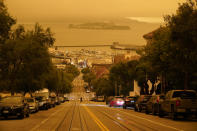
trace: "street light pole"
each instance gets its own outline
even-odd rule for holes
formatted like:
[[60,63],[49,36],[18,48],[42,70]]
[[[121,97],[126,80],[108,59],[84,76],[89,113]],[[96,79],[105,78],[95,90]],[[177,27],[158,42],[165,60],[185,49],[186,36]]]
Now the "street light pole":
[[117,81],[115,81],[115,96],[117,96]]

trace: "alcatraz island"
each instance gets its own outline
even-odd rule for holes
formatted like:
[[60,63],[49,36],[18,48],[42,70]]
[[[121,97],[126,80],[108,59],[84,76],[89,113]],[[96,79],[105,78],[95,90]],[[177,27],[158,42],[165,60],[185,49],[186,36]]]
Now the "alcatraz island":
[[72,29],[84,29],[99,30],[130,30],[130,27],[125,25],[116,25],[115,23],[109,22],[93,22],[95,23],[91,23],[75,24],[69,24],[69,28]]

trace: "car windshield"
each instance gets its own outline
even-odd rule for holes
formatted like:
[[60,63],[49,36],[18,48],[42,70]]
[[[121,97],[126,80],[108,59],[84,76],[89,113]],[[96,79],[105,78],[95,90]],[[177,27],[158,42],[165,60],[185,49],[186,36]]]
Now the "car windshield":
[[22,98],[20,97],[4,97],[6,98],[2,98],[0,102],[1,103],[11,104],[15,104],[22,103]]
[[177,91],[173,93],[173,98],[177,97],[186,98],[196,98],[196,93],[191,91]]
[[45,97],[39,96],[41,97],[36,97],[35,99],[40,102],[40,101],[45,100]]
[[116,98],[115,101],[123,101],[123,98]]
[[165,97],[166,96],[162,95],[158,97],[161,99],[164,99]]
[[55,100],[55,97],[51,97],[51,100]]
[[119,98],[123,99],[123,97],[121,97],[118,96],[114,98]]
[[27,102],[34,102],[34,99],[30,98],[29,99],[28,97]]
[[102,98],[103,100],[104,96],[98,96],[98,98]]
[[128,97],[127,99],[132,100],[136,99],[133,97]]

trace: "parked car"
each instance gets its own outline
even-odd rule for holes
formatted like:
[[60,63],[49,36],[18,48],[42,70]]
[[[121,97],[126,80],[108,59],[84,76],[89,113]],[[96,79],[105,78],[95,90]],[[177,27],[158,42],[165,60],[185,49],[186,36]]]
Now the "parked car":
[[142,111],[146,110],[146,105],[148,101],[151,97],[151,95],[142,95],[138,97],[135,103],[135,105],[134,110],[137,111],[141,112]]
[[192,90],[170,90],[172,91],[168,91],[165,97],[164,101],[161,102],[159,108],[159,116],[162,117],[165,115],[170,115],[172,119],[176,119],[178,115],[182,115],[182,116],[186,117],[190,115],[195,115],[197,118],[197,96],[196,91]]
[[90,90],[86,90],[86,93],[90,93]]
[[30,98],[25,98],[27,102],[29,105],[29,109],[31,113],[39,111],[39,107],[38,100],[37,102],[35,98],[28,97]]
[[64,101],[69,101],[68,97],[64,97]]
[[122,107],[124,103],[124,98],[122,97],[115,97],[110,101],[109,106],[112,107]]
[[152,115],[157,115],[155,114],[159,113],[159,107],[160,103],[164,100],[165,96],[163,95],[153,95],[149,100],[146,105],[146,114],[152,113]]
[[39,107],[39,109],[43,109],[47,110],[48,109],[47,100],[45,96],[37,96],[34,98],[38,101]]
[[46,99],[46,104],[48,109],[52,107],[52,102],[50,97],[49,97],[47,98]]
[[89,100],[92,101],[96,101],[96,97],[93,97]]
[[106,101],[105,99],[106,103],[107,106],[110,102],[114,97],[115,96],[110,96],[106,97]]
[[60,105],[61,103],[60,98],[58,97],[56,97],[56,105]]
[[105,100],[104,96],[97,96],[96,101],[99,102],[104,102]]
[[51,101],[51,107],[55,107],[56,103],[56,99],[58,98],[54,97],[50,97]]
[[23,118],[26,116],[27,117],[29,117],[29,106],[27,102],[24,97],[18,96],[7,96],[9,97],[5,97],[0,100],[0,116],[4,116],[2,117],[7,118],[9,116],[17,116],[17,117],[22,119]]
[[64,103],[64,98],[63,97],[59,97],[59,101],[62,103]]
[[135,106],[136,97],[132,96],[127,96],[124,100],[123,109],[127,109],[125,108],[130,107],[134,108]]

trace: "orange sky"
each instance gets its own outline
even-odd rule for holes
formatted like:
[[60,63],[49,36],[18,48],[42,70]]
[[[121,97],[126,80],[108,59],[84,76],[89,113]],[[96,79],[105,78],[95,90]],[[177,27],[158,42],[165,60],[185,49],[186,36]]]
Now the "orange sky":
[[20,21],[22,21],[28,18],[34,20],[39,18],[40,19],[56,18],[67,17],[82,17],[93,16],[106,17],[110,16],[135,17],[162,17],[163,15],[170,14],[175,12],[179,4],[177,3],[187,1],[185,0],[5,0],[8,7],[10,13],[14,16]]

